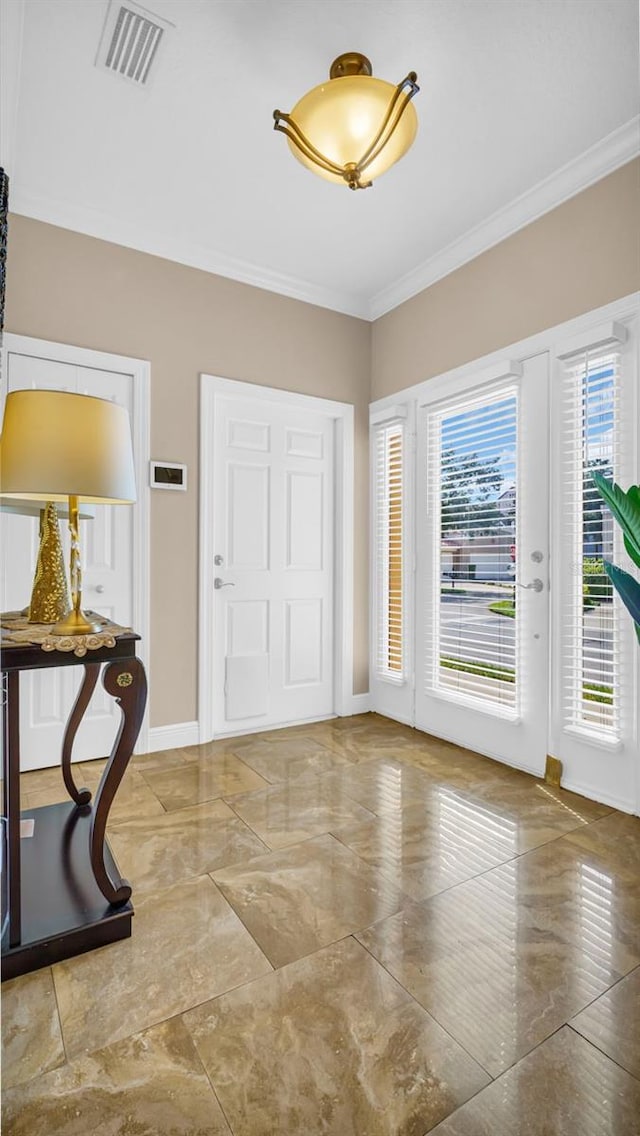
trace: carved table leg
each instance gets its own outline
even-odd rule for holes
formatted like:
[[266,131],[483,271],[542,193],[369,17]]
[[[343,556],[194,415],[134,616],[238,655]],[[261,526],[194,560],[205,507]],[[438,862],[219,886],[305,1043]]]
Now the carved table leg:
[[100,669],[100,664],[92,663],[85,663],[83,680],[67,723],[63,741],[61,762],[63,779],[70,797],[79,806],[88,804],[91,799],[91,791],[87,788],[78,789],[74,781],[71,771],[71,759],[73,746],[78,728],[83,718],[96,685]]
[[122,878],[114,885],[105,867],[104,854],[104,842],[109,810],[127,767],[138,735],[145,709],[147,692],[146,675],[141,661],[135,657],[106,664],[102,680],[104,688],[120,705],[122,716],[119,729],[96,795],[91,823],[90,848],[91,865],[98,885],[107,900],[113,905],[118,906],[127,902],[131,894],[131,885]]

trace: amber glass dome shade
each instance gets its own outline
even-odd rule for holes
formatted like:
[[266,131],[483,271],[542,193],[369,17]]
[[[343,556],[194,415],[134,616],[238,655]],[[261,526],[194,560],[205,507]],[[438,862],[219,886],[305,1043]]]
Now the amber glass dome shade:
[[333,62],[329,81],[313,88],[300,99],[289,114],[274,111],[275,129],[286,134],[292,154],[304,165],[318,175],[337,184],[346,184],[352,189],[366,188],[405,154],[413,143],[417,130],[417,116],[411,100],[419,89],[413,71],[397,86],[372,76],[370,61],[358,53],[347,53]]

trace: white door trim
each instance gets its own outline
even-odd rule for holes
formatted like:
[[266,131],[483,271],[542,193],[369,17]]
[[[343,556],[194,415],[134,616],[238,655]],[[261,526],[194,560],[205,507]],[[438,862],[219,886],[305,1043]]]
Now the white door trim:
[[216,395],[253,399],[320,414],[335,419],[335,540],[334,613],[334,713],[341,716],[354,713],[353,678],[353,536],[354,514],[354,406],[349,404],[202,373],[200,377],[200,450],[199,579],[198,718],[201,744],[214,738],[213,703],[211,696],[211,676],[213,672],[214,613],[213,594],[214,565],[213,529],[209,521],[214,502],[214,459],[212,444]]
[[[4,400],[8,353],[23,353],[36,357],[94,369],[130,374],[133,378],[134,419],[133,424],[133,442],[137,495],[133,533],[133,627],[141,637],[138,653],[148,672],[150,655],[150,608],[149,604],[150,550],[150,496],[148,478],[150,451],[150,365],[148,361],[52,341],[5,332],[3,338],[1,367],[2,381],[2,411]],[[147,753],[149,737],[149,703],[147,705],[135,752]]]

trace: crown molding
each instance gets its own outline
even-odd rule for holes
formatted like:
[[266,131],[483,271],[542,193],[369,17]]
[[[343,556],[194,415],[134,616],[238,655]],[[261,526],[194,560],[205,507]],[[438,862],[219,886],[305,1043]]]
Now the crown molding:
[[365,320],[369,319],[368,298],[319,285],[232,257],[214,249],[192,244],[141,224],[118,220],[96,210],[31,193],[17,182],[11,186],[10,207],[11,212],[211,273],[313,305]]
[[640,116],[636,116],[586,151],[498,211],[424,262],[372,297],[369,304],[368,319],[374,321],[492,247],[636,157],[640,152]]
[[313,305],[372,322],[636,157],[640,152],[640,116],[637,116],[449,245],[369,299],[360,295],[318,285],[259,266],[198,244],[192,244],[140,224],[118,220],[98,211],[30,193],[14,179],[11,189],[11,208],[12,212],[227,278]]

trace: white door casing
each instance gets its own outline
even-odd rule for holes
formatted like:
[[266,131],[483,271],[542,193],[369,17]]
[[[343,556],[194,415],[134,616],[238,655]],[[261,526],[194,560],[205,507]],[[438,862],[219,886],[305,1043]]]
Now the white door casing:
[[[84,606],[125,625],[133,626],[142,636],[139,652],[144,662],[148,656],[148,364],[119,356],[6,334],[3,355],[3,391],[28,388],[62,389],[112,399],[127,408],[131,416],[138,499],[135,507],[95,506],[95,519],[81,523]],[[58,763],[64,726],[81,680],[80,667],[25,673],[21,681],[21,768],[40,768]],[[36,519],[0,513],[2,538],[3,610],[21,609],[28,602],[37,552],[38,524]],[[105,756],[110,750],[119,720],[119,711],[98,685],[77,736],[73,756],[76,761]],[[147,716],[136,747],[142,752],[147,748]],[[64,521],[59,522],[66,560],[68,553],[68,531]]]
[[[351,696],[352,658],[351,540],[343,540],[345,526],[352,524],[352,474],[346,451],[352,451],[353,408],[347,405],[202,375],[201,424],[201,563],[200,718],[201,740],[334,715]],[[216,578],[226,586],[215,588]]]

